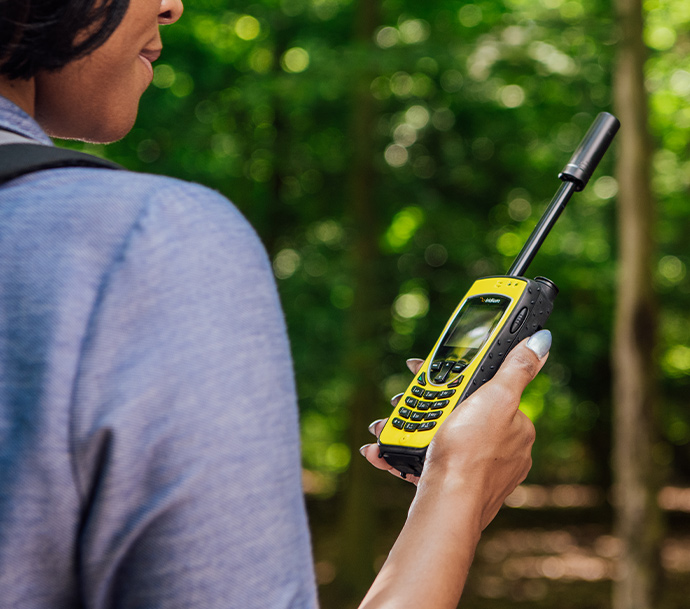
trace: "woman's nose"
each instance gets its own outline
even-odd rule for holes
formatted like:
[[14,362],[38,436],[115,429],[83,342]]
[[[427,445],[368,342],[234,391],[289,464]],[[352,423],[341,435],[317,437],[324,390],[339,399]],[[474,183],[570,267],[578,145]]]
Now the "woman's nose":
[[175,23],[181,16],[184,9],[182,0],[161,0],[160,11],[159,10],[158,20],[159,24],[164,25]]

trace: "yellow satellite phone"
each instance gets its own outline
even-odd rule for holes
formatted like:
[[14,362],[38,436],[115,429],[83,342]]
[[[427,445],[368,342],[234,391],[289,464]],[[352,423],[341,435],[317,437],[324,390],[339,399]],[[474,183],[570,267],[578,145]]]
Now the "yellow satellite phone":
[[404,475],[421,475],[427,448],[437,430],[455,407],[493,377],[505,357],[517,343],[541,329],[551,313],[558,288],[548,278],[538,277],[533,280],[523,277],[529,265],[574,192],[583,190],[621,125],[618,119],[609,113],[600,113],[559,176],[563,183],[506,275],[482,278],[475,281],[450,318],[438,340],[386,423],[378,439],[380,456]]

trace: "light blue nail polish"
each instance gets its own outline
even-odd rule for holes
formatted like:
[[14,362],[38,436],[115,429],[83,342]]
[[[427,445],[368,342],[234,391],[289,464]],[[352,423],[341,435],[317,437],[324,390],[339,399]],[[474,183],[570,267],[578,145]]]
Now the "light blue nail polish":
[[364,452],[365,450],[369,445],[370,444],[365,444],[359,448],[359,451],[362,456],[364,456]]
[[374,421],[369,425],[368,430],[372,435],[376,435],[375,430],[376,425],[385,419],[378,419]]
[[540,330],[529,338],[526,344],[526,346],[534,352],[540,360],[549,352],[552,342],[552,336],[549,330]]

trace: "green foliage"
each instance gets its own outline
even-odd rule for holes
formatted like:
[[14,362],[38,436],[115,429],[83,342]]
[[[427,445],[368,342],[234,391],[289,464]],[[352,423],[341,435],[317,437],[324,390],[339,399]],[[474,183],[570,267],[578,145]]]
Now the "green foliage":
[[[461,295],[476,277],[505,272],[558,185],[557,175],[597,112],[608,109],[617,33],[609,4],[594,0],[486,1],[465,4],[442,0],[427,3],[387,0],[381,3],[378,28],[368,45],[355,37],[355,3],[351,0],[258,0],[251,4],[213,0],[189,2],[181,22],[164,30],[165,52],[155,68],[154,85],[142,101],[139,121],[127,139],[107,148],[108,156],[132,168],[198,181],[223,192],[243,210],[263,238],[272,259],[292,339],[303,421],[305,467],[319,476],[316,491],[333,493],[355,447],[346,447],[349,416],[345,406],[358,381],[342,356],[351,340],[349,312],[356,295],[349,250],[362,227],[353,225],[349,212],[354,148],[360,143],[352,132],[356,84],[365,78],[375,111],[370,134],[376,207],[372,212],[378,237],[377,283],[370,288],[385,308],[370,311],[380,330],[376,340],[356,347],[377,354],[380,395],[372,396],[371,420],[389,414],[386,396],[402,390],[409,380],[403,361],[411,355],[425,356]],[[532,482],[608,482],[610,403],[608,347],[611,334],[615,272],[614,202],[617,191],[610,153],[585,192],[576,195],[529,271],[555,280],[561,291],[551,322],[555,345],[544,373],[527,391],[523,407],[536,422],[538,433]],[[690,416],[684,407],[690,371],[686,234],[690,228],[687,212],[690,67],[687,50],[690,11],[682,0],[649,0],[646,39],[651,49],[648,68],[654,136],[659,146],[653,170],[660,207],[657,288],[663,301],[660,361],[663,370],[668,440],[682,452],[690,443]]]

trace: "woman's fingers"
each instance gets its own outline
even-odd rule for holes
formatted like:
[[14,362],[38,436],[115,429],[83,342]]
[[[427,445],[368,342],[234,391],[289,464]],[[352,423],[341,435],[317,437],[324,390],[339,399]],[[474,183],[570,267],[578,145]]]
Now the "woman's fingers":
[[[383,458],[379,456],[380,452],[377,444],[366,444],[359,449],[361,454],[375,467],[382,470],[386,470],[394,476],[402,478],[402,473],[390,466]],[[403,478],[407,481],[416,485],[419,480],[418,476],[412,476],[408,474]]]
[[370,433],[378,438],[388,418],[383,419],[379,419],[374,421],[369,425],[368,430]]
[[379,448],[377,444],[366,444],[359,449],[361,454],[376,468],[384,470],[391,470],[391,467],[383,458],[379,457]]
[[[362,455],[375,467],[379,469],[388,471],[393,475],[397,477],[403,477],[401,473],[389,465],[380,455],[380,450],[377,443],[363,445],[359,450]],[[388,419],[378,419],[371,423],[368,429],[370,433],[378,438],[387,420]],[[405,475],[404,479],[416,485],[419,479],[417,476]]]
[[390,402],[392,406],[396,406],[404,394],[405,393],[399,393],[391,398]]
[[541,330],[528,339],[523,341],[514,348],[497,371],[493,379],[479,389],[468,401],[475,402],[479,400],[488,404],[502,405],[514,413],[518,409],[522,393],[528,384],[534,379],[545,363],[547,359],[552,340],[551,333],[547,330]]
[[418,358],[411,358],[406,361],[407,368],[414,374],[418,372],[425,360]]

